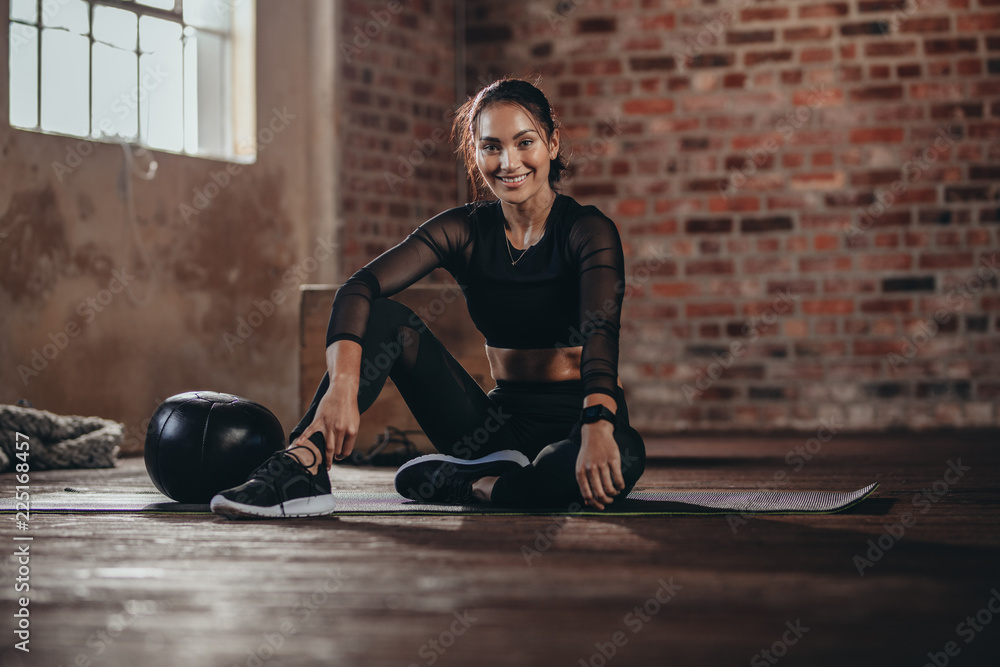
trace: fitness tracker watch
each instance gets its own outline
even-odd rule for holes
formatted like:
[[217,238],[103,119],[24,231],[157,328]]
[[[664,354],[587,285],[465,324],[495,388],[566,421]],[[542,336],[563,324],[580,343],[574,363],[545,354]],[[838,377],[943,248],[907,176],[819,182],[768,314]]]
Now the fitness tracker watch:
[[616,414],[603,405],[598,404],[583,408],[581,417],[581,421],[586,424],[593,423],[602,420],[606,420],[616,425]]

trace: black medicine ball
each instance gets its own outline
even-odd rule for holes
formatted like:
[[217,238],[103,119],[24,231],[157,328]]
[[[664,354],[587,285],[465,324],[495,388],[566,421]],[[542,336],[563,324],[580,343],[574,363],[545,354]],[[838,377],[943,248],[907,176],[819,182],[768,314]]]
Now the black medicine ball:
[[256,402],[228,394],[206,391],[192,391],[172,396],[163,402],[154,413],[146,433],[144,455],[147,472],[157,489],[174,500],[186,503],[207,503],[217,492],[243,484],[248,475],[276,451],[284,447],[284,434],[281,424],[272,412]]

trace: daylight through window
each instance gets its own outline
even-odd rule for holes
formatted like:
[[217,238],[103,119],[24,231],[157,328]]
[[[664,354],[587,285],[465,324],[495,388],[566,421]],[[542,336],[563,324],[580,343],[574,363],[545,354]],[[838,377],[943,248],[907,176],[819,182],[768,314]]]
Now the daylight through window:
[[255,158],[254,39],[254,0],[10,0],[10,125],[22,129],[76,136],[103,141],[123,141],[159,150],[237,161],[251,161]]

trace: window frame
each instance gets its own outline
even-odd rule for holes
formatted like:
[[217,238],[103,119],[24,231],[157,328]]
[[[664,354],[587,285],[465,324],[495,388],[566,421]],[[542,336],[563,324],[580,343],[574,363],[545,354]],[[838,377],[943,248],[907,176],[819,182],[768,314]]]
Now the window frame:
[[[9,36],[16,24],[36,29],[37,68],[35,124],[33,128],[8,122],[12,129],[75,138],[90,142],[107,143],[124,143],[160,152],[214,160],[249,164],[256,161],[256,46],[256,0],[209,0],[209,4],[224,3],[231,10],[230,31],[224,31],[212,28],[191,26],[183,21],[183,0],[174,0],[174,9],[164,9],[141,4],[132,0],[81,0],[87,4],[88,67],[87,72],[87,135],[42,128],[43,64],[43,30],[61,30],[43,25],[45,5],[53,0],[35,0],[36,12],[34,24],[7,15]],[[181,124],[182,146],[178,151],[147,144],[148,128],[143,126],[142,113],[138,114],[135,138],[102,135],[93,118],[94,92],[94,45],[107,43],[94,37],[95,8],[99,6],[121,9],[137,14],[136,31],[142,16],[149,16],[179,24],[181,29],[182,95],[186,95],[189,76],[186,49],[190,30],[213,35],[221,39],[227,49],[228,71],[220,74],[227,84],[226,108],[220,117],[229,119],[224,124],[224,151],[206,150],[191,151],[187,149],[187,107],[182,97],[181,106]],[[143,95],[141,58],[143,52],[137,38],[135,51],[136,61],[134,84],[138,95]],[[8,72],[7,90],[13,99],[13,92],[10,88],[12,72]],[[196,112],[200,116],[203,108],[199,102]],[[8,52],[10,57],[14,46],[11,42]],[[142,108],[138,96],[136,106]]]

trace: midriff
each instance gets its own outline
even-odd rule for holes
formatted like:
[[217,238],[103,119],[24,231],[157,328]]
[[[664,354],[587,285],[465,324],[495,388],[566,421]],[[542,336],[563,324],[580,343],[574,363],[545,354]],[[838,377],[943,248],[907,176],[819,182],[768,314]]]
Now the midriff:
[[486,350],[490,365],[492,377],[496,380],[527,382],[554,382],[580,380],[580,367],[582,347],[571,347],[540,349],[517,349],[492,347],[487,345]]

